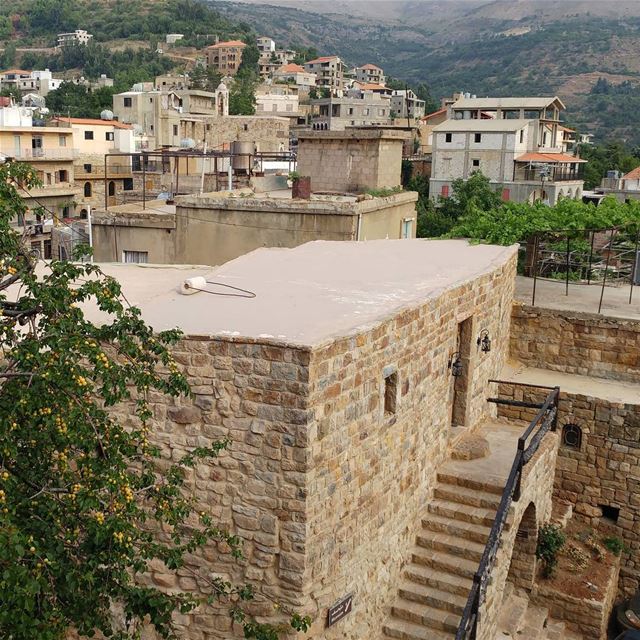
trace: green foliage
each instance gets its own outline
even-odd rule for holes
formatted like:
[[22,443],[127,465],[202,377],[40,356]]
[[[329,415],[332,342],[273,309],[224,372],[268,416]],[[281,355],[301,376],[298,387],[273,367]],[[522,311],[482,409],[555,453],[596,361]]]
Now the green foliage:
[[621,538],[614,536],[610,536],[604,538],[602,542],[607,549],[616,556],[620,556],[622,552],[626,549],[624,542]]
[[215,91],[221,82],[223,76],[212,67],[205,67],[198,65],[190,73],[190,80],[192,84],[192,88],[210,91]]
[[471,215],[479,211],[488,211],[498,208],[502,203],[501,197],[490,183],[489,179],[480,172],[473,172],[468,180],[458,179],[453,181],[451,197],[440,199],[439,208],[442,214],[454,220],[462,217]]
[[604,145],[580,145],[579,150],[580,156],[588,162],[585,167],[585,188],[591,189],[600,185],[602,178],[606,177],[607,171],[616,170],[620,171],[624,174],[639,166],[640,166],[640,159],[631,153],[622,142],[611,142]]
[[47,96],[47,105],[51,112],[56,115],[85,118],[99,118],[102,110],[112,108],[112,97],[116,90],[110,87],[102,87],[92,92],[88,91],[86,86],[65,82],[57,90],[50,92]]
[[13,67],[16,61],[16,47],[15,43],[11,42],[6,45],[6,46],[2,54],[0,54],[0,68],[5,69]]
[[[287,628],[306,631],[311,620],[283,610],[288,621],[280,626],[260,624],[243,611],[243,604],[259,597],[249,586],[232,584],[187,562],[187,557],[197,555],[205,545],[220,543],[228,547],[233,558],[242,558],[241,541],[218,527],[206,510],[199,511],[192,493],[195,468],[216,458],[228,445],[228,440],[214,441],[172,460],[151,442],[152,395],[162,394],[176,398],[190,395],[188,384],[171,355],[171,347],[182,337],[177,329],[156,333],[143,321],[140,310],[127,305],[118,282],[90,263],[51,262],[39,268],[9,221],[25,214],[26,206],[14,184],[31,188],[39,186],[31,166],[10,162],[0,166],[0,426],[0,637],[15,640],[63,640],[72,627],[85,637],[99,633],[119,640],[138,639],[143,624],[150,624],[162,638],[173,638],[172,613],[186,613],[203,603],[233,601],[231,615],[243,625],[247,639],[272,640]],[[209,587],[208,598],[180,592],[167,593],[146,585],[141,576],[160,563],[169,572],[193,572],[198,583]],[[100,324],[93,323],[84,313],[88,307],[100,312]]]
[[368,189],[365,193],[371,196],[376,197],[388,197],[395,194],[402,192],[403,190],[402,186],[398,186],[396,187],[390,188]]
[[229,92],[229,111],[230,115],[255,115],[256,103],[255,91],[257,80],[254,76],[249,74],[244,76],[238,74],[233,82]]
[[540,527],[536,551],[536,557],[542,561],[542,573],[543,577],[548,578],[552,577],[558,561],[558,555],[566,541],[566,536],[558,525],[546,524]]
[[303,47],[295,44],[291,45],[291,49],[296,52],[296,54],[292,62],[299,65],[303,65],[309,61],[315,59],[319,56],[318,50],[313,47]]
[[3,87],[0,91],[0,96],[8,97],[12,97],[17,104],[19,104],[21,100],[22,95],[20,91],[17,87],[13,86],[9,86],[7,87]]

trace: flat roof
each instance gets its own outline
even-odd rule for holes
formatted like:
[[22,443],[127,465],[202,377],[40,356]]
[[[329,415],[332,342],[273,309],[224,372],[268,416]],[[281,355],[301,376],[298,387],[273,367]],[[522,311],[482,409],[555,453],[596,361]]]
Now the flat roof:
[[341,131],[330,131],[332,130],[321,131],[307,130],[298,132],[298,140],[331,140],[335,139],[339,140],[378,139],[394,139],[400,141],[404,141],[404,136],[399,132],[389,127],[379,127],[371,126],[370,128],[356,127]]
[[452,109],[515,109],[520,108],[543,109],[556,102],[561,109],[567,108],[557,96],[551,97],[538,96],[536,97],[527,97],[467,98],[462,97],[452,104]]
[[[314,241],[292,249],[261,248],[216,268],[203,267],[103,264],[104,271],[118,279],[129,302],[141,309],[143,318],[157,331],[178,327],[188,336],[241,337],[258,340],[283,342],[304,346],[319,345],[334,338],[351,335],[372,327],[406,309],[415,307],[439,296],[447,290],[473,280],[502,266],[518,249],[514,246],[472,245],[463,240],[404,240],[356,242]],[[178,287],[185,279],[203,275],[208,281],[207,290],[228,295],[212,295],[203,291],[190,295],[179,294]],[[218,286],[214,283],[230,285],[256,293],[254,298],[237,297],[238,292]],[[95,320],[99,317],[94,309],[87,314]]]

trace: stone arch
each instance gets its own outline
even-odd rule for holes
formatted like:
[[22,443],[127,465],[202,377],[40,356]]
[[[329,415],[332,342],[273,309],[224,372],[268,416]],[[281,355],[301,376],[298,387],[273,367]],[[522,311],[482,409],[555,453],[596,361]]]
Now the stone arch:
[[[574,415],[570,414],[562,417],[559,421],[558,428],[560,436],[560,445],[561,453],[564,455],[572,451],[581,452],[586,444],[587,435],[589,431],[580,420]],[[578,438],[576,443],[572,445],[572,440],[565,442],[565,435],[574,435]]]
[[517,529],[508,574],[507,581],[511,582],[517,588],[530,592],[533,587],[536,570],[536,552],[538,532],[537,511],[535,503],[531,502],[527,507],[523,514]]

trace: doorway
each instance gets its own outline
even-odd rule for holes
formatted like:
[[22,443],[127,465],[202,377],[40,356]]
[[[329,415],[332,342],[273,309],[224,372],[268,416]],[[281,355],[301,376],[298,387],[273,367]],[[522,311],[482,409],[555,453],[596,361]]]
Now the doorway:
[[451,370],[453,381],[451,421],[452,427],[463,427],[467,425],[468,399],[471,376],[471,361],[473,330],[473,316],[458,323],[455,352],[452,357]]

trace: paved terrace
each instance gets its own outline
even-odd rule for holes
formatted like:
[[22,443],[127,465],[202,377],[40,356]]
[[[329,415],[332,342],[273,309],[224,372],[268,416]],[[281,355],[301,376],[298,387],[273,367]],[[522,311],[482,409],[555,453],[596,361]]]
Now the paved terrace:
[[[566,311],[575,311],[597,314],[602,287],[598,284],[585,284],[569,283],[569,296],[565,296],[565,282],[542,279],[538,279],[536,283],[536,291],[535,306]],[[632,304],[629,304],[630,286],[605,286],[601,315],[640,320],[640,286],[635,286],[633,291]],[[531,306],[533,285],[533,278],[518,276],[516,282],[516,300]]]

